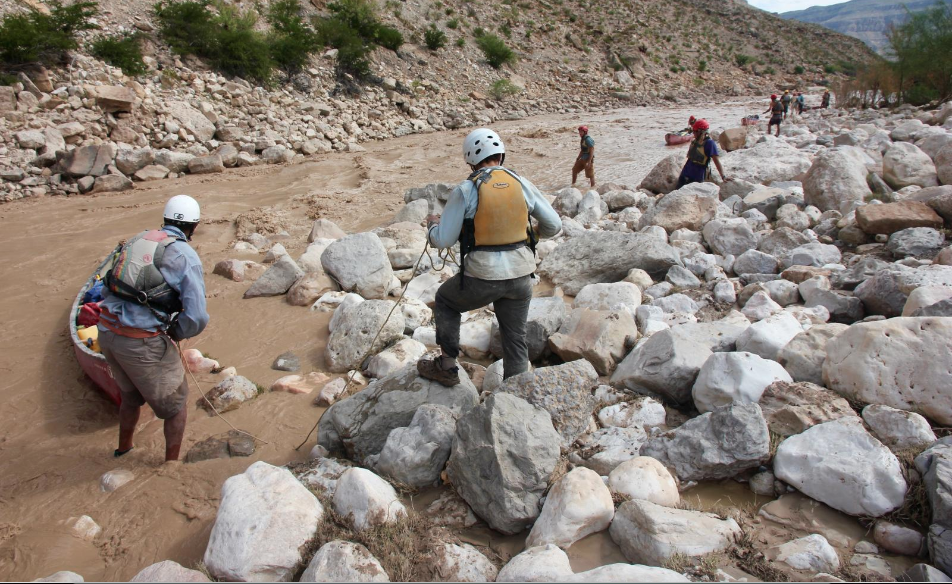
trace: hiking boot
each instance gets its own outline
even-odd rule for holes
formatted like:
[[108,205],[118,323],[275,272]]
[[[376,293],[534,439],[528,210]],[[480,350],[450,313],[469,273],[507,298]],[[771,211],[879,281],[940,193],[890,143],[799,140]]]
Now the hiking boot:
[[426,379],[437,382],[446,387],[451,387],[460,383],[459,372],[459,367],[453,367],[449,369],[443,369],[436,359],[420,359],[417,364],[419,375]]

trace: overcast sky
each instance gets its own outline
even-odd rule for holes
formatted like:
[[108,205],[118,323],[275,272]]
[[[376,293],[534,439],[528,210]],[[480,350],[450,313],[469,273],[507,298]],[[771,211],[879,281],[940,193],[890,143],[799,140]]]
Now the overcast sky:
[[783,12],[806,9],[811,6],[823,6],[841,3],[848,0],[748,0],[749,4],[770,12]]

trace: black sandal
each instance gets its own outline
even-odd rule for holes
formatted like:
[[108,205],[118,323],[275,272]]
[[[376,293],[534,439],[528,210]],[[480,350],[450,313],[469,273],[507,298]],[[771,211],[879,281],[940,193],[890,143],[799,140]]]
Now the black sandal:
[[117,449],[114,452],[114,458],[118,458],[130,452],[135,447],[131,447],[125,451],[121,451]]

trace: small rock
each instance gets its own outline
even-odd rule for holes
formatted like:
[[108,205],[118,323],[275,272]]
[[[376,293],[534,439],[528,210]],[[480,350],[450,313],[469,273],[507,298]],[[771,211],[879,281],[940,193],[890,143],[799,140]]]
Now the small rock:
[[109,471],[102,475],[100,482],[100,487],[103,492],[113,492],[134,479],[134,475],[131,471],[123,469],[119,469],[117,470]]

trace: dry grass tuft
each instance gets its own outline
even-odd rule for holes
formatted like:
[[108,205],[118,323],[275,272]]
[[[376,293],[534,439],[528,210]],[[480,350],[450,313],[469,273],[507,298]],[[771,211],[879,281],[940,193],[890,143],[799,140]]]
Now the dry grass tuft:
[[911,524],[926,530],[932,522],[932,511],[928,496],[928,492],[924,483],[915,467],[914,460],[920,451],[911,449],[900,451],[895,453],[900,463],[904,478],[907,483],[908,487],[903,504],[900,508],[882,517],[882,519],[896,523],[905,524]]
[[207,567],[203,561],[199,561],[194,565],[193,569],[200,572],[205,576],[212,582],[217,582],[218,580],[209,572]]
[[782,442],[786,439],[786,437],[776,433],[770,431],[769,436],[769,460],[773,460],[776,456],[777,450]]
[[684,572],[693,565],[692,558],[682,553],[678,552],[664,560],[662,567],[676,572],[680,574]]
[[851,565],[852,554],[841,557],[841,567],[833,575],[847,582],[879,582],[894,581],[874,572],[870,571],[858,566]]
[[378,560],[393,582],[427,582],[441,579],[434,551],[442,543],[457,543],[456,538],[443,528],[435,527],[430,519],[408,508],[407,516],[395,522],[381,525],[359,531],[353,528],[351,520],[337,513],[330,498],[322,492],[313,491],[324,507],[324,518],[314,537],[301,547],[302,561],[296,571],[296,580],[307,566],[320,546],[335,540],[343,540],[363,545]]
[[733,560],[739,568],[765,582],[785,582],[789,579],[786,574],[773,566],[755,546],[751,529],[746,525],[741,525],[741,535],[735,540],[735,544],[728,550],[729,557]]

